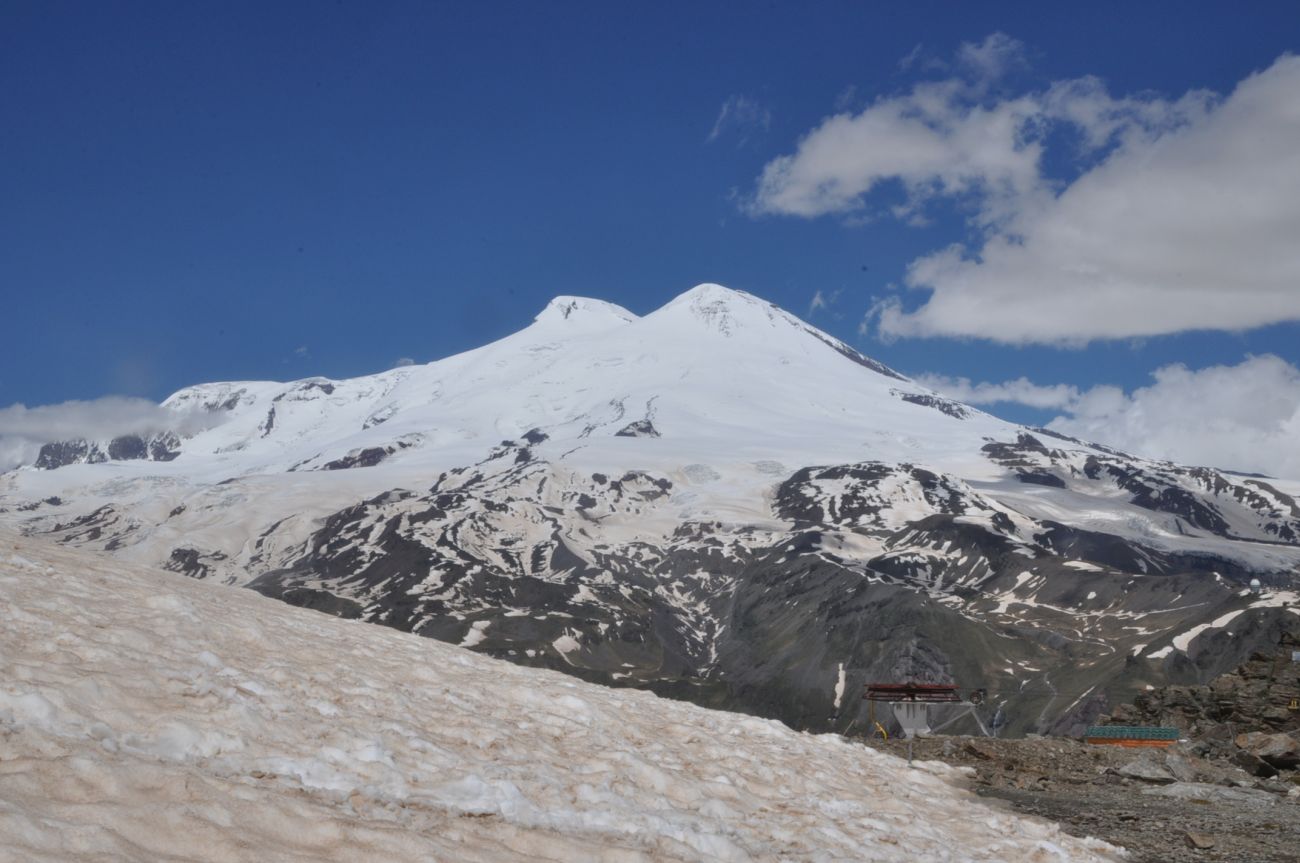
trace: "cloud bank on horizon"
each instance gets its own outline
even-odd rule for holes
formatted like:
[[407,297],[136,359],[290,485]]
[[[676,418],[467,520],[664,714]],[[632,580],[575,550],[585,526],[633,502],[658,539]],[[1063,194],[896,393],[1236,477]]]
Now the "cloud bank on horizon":
[[[1227,96],[1194,89],[1173,100],[1149,93],[1114,97],[1095,76],[1059,81],[1041,90],[1010,95],[1000,83],[1008,70],[1024,64],[1023,45],[1001,33],[961,47],[952,77],[915,84],[908,92],[879,99],[861,111],[836,113],[805,134],[793,152],[767,162],[745,207],[751,215],[891,217],[921,226],[938,203],[954,204],[965,211],[970,237],[912,260],[905,286],[929,295],[913,309],[895,295],[875,303],[866,322],[883,337],[973,337],[1006,344],[1083,345],[1091,341],[1159,335],[1195,330],[1243,330],[1300,318],[1300,147],[1300,57],[1286,55],[1244,80]],[[1043,165],[1049,157],[1084,165],[1071,181],[1050,177]],[[889,202],[886,192],[897,187],[903,193]]]
[[1042,386],[1023,378],[1001,383],[974,383],[964,378],[924,375],[917,380],[925,385],[970,404],[987,405],[1013,403],[1062,412],[1046,427],[1089,441],[1102,442],[1141,455],[1181,462],[1295,478],[1300,475],[1300,369],[1275,355],[1261,355],[1232,366],[1217,365],[1195,370],[1176,363],[1155,370],[1152,384],[1126,393],[1121,388],[1102,385],[1084,389],[1066,385]]
[[211,426],[216,420],[212,415],[174,411],[143,398],[108,396],[91,400],[76,400],[30,408],[20,403],[0,409],[0,472],[35,462],[42,445],[50,442],[79,439],[100,441],[126,435],[150,435],[168,431],[190,433]]

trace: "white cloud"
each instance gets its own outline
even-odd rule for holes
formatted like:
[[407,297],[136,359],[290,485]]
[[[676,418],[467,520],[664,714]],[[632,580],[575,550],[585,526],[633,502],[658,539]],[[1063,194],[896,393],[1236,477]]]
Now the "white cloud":
[[1252,357],[1235,366],[1215,366],[1193,371],[1180,364],[1165,366],[1154,373],[1155,383],[1125,396],[1112,388],[1081,399],[1071,414],[1054,420],[1049,427],[1086,439],[1103,439],[1123,449],[1192,464],[1203,464],[1300,478],[1300,381],[1300,369],[1273,355]]
[[723,102],[718,115],[706,139],[706,143],[713,143],[727,133],[735,133],[739,138],[737,146],[745,145],[754,133],[766,131],[770,127],[772,118],[770,110],[754,99],[743,95],[733,95]]
[[899,60],[898,65],[898,71],[908,71],[922,59],[924,53],[925,47],[923,43],[917,43],[909,53]]
[[909,95],[878,101],[858,115],[841,114],[830,117],[801,141],[795,154],[775,159],[765,167],[749,209],[754,213],[774,213],[811,217],[831,213],[847,213],[864,209],[866,195],[887,180],[900,180],[906,194],[900,216],[918,209],[937,198],[976,195],[984,201],[979,220],[994,221],[1003,201],[1018,201],[1032,196],[1041,185],[1038,169],[1040,144],[1019,141],[1019,131],[1037,110],[1032,100],[1010,100],[990,107],[956,105],[968,94],[968,84],[954,80],[917,85]]
[[187,434],[210,425],[218,419],[212,415],[183,413],[163,408],[147,399],[111,396],[87,401],[73,401],[29,408],[19,403],[0,409],[0,471],[32,463],[45,443],[72,439],[106,440],[125,435],[149,435],[169,430]]
[[842,290],[836,290],[832,292],[825,292],[818,288],[809,304],[808,313],[809,317],[815,312],[827,309],[838,301],[842,293]]
[[979,43],[964,42],[957,51],[957,63],[971,74],[982,84],[992,83],[1000,79],[1015,68],[1027,65],[1024,44],[1004,33],[994,32]]
[[415,359],[408,357],[401,357],[394,361],[394,367],[405,367],[415,365]]
[[1258,472],[1300,480],[1300,369],[1273,354],[1249,357],[1239,364],[1192,370],[1181,364],[1166,365],[1153,372],[1154,383],[1127,393],[1115,386],[1097,386],[1083,391],[1068,385],[1038,386],[1023,378],[1002,384],[972,383],[965,378],[921,377],[921,383],[959,399],[978,404],[1010,402],[1063,411],[1047,427],[1083,439],[1106,444],[1137,454],[1179,462]]
[[961,377],[956,378],[934,375],[921,375],[915,379],[923,385],[969,404],[982,405],[1005,403],[1016,403],[1043,409],[1060,409],[1076,404],[1081,394],[1077,387],[1061,384],[1045,386],[1034,384],[1024,377],[1015,380],[997,384],[986,382],[974,384],[967,378]]
[[[1196,90],[1173,101],[1149,95],[1113,97],[1095,77],[1058,82],[1043,91],[996,99],[986,98],[980,82],[959,78],[916,84],[908,93],[878,100],[861,112],[832,115],[802,138],[794,152],[767,163],[747,207],[750,213],[802,216],[877,214],[924,225],[926,210],[941,201],[965,208],[971,233],[967,240],[913,260],[906,275],[907,287],[931,292],[923,304],[911,311],[896,297],[875,309],[881,335],[983,337],[1010,344],[1041,343],[1065,345],[1199,329],[1241,330],[1300,317],[1300,147],[1300,58],[1285,55],[1267,69],[1244,80],[1224,99]],[[1001,75],[1021,56],[1015,42],[997,34],[978,45],[963,46],[959,61],[976,75]],[[1067,146],[1092,165],[1069,184],[1053,181],[1042,170],[1047,147]],[[893,183],[902,189],[901,200],[881,201]]]

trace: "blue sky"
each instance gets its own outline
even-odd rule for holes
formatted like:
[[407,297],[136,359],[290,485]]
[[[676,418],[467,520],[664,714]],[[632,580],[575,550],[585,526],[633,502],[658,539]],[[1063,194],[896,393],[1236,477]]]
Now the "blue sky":
[[[0,278],[9,322],[0,359],[0,405],[43,405],[115,394],[160,399],[181,386],[208,380],[351,376],[456,353],[521,328],[555,294],[595,295],[643,314],[697,283],[712,280],[768,298],[886,362],[975,400],[1022,376],[1041,389],[988,407],[1005,416],[1093,433],[1136,421],[1141,387],[1193,411],[1208,377],[1153,384],[1153,373],[1172,364],[1233,369],[1217,383],[1239,393],[1241,381],[1300,400],[1300,287],[1281,235],[1300,236],[1287,203],[1253,203],[1265,188],[1300,199],[1300,167],[1279,147],[1234,157],[1228,127],[1250,140],[1283,137],[1294,69],[1280,64],[1300,46],[1300,18],[1292,4],[1093,4],[381,3],[0,3]],[[1170,237],[1215,237],[1196,285],[1171,266]],[[1204,220],[1188,227],[1190,207],[1167,195],[1185,177],[1207,178]],[[906,125],[924,106],[941,164],[918,162]],[[998,111],[1018,119],[1015,147],[974,152]],[[1106,232],[1134,241],[1095,275],[1089,249],[1114,247]],[[1292,414],[1248,418],[1277,447]],[[915,270],[954,243],[964,246],[957,265]],[[1259,273],[1258,284],[1214,287],[1235,271]],[[1197,157],[1176,158],[1178,136],[1202,141]],[[1114,206],[1118,187],[1142,205],[1133,213]],[[1100,225],[1094,245],[1059,240]],[[988,243],[1009,238],[1010,249],[996,265]],[[1078,283],[1042,277],[1061,264]],[[1093,278],[1110,281],[1114,292],[1091,295]],[[1137,425],[1113,441],[1150,435]],[[1031,315],[1029,296],[1052,299]],[[1281,365],[1242,365],[1267,354]],[[1090,392],[1106,404],[1079,407]]]

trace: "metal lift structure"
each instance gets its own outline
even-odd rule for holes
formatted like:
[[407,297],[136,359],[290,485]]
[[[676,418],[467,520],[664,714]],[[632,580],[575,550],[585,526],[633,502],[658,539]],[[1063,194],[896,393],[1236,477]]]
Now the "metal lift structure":
[[[985,689],[971,690],[964,699],[955,684],[908,683],[871,683],[867,685],[863,697],[869,703],[869,717],[873,728],[884,729],[875,718],[875,702],[890,703],[895,718],[899,723],[908,742],[908,761],[912,761],[912,740],[916,735],[934,733],[967,716],[971,716],[985,736],[991,736],[975,711],[985,698]],[[932,730],[929,724],[929,704],[962,704],[967,708]]]

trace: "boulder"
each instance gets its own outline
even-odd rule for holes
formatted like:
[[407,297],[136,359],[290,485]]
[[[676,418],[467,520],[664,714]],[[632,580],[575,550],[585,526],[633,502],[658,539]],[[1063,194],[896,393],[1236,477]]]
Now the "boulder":
[[1276,769],[1294,769],[1300,765],[1300,740],[1287,733],[1249,732],[1237,735],[1235,742],[1239,749],[1256,757]]
[[1118,769],[1120,775],[1127,778],[1156,783],[1167,783],[1174,782],[1176,777],[1167,766],[1148,757],[1141,757],[1129,762]]
[[1266,778],[1276,776],[1279,771],[1258,756],[1244,749],[1238,749],[1232,756],[1232,763],[1254,776]]

